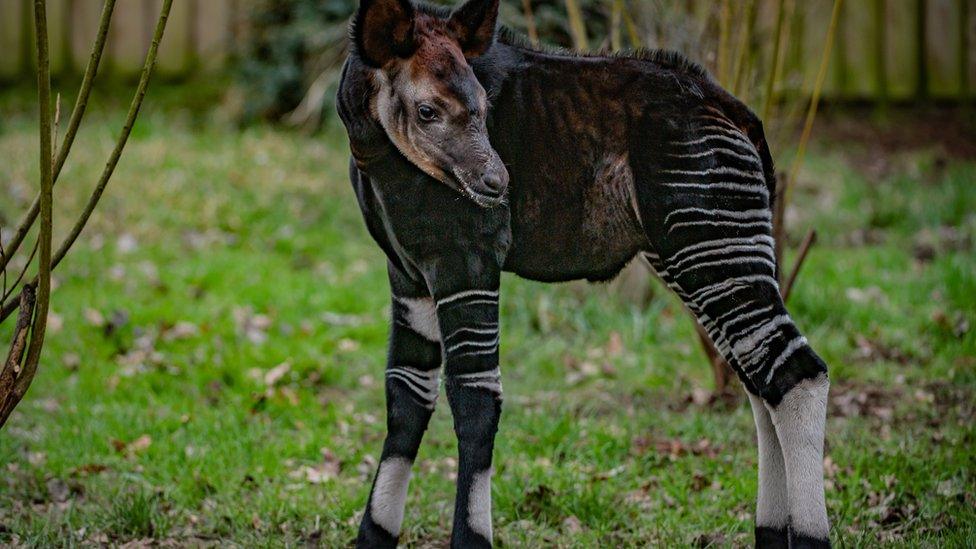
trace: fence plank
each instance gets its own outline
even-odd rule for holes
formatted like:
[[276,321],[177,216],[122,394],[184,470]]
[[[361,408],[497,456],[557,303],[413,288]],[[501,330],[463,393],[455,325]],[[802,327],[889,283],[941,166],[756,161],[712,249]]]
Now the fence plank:
[[231,39],[232,14],[229,0],[211,0],[198,3],[197,16],[195,23],[197,39],[197,53],[203,70],[212,71],[220,68],[226,60],[228,53],[227,49]]
[[149,36],[145,35],[142,20],[144,6],[142,1],[134,0],[123,0],[116,3],[110,28],[107,47],[109,54],[107,68],[113,75],[130,77],[138,74],[148,47]]
[[927,29],[927,64],[930,95],[934,97],[951,97],[960,92],[959,64],[960,46],[959,33],[953,32],[954,26],[950,23],[957,21],[960,16],[958,2],[954,0],[930,0],[928,4]]
[[960,32],[963,44],[963,55],[960,61],[960,69],[961,73],[965,73],[966,77],[961,79],[965,85],[965,89],[968,93],[966,97],[967,100],[972,100],[974,89],[976,85],[976,50],[976,16],[974,4],[971,0],[960,0],[963,20],[960,23]]
[[5,14],[0,19],[0,48],[5,54],[0,56],[0,79],[7,80],[12,80],[20,74],[21,56],[20,48],[21,44],[21,0],[0,0],[0,13]]
[[842,93],[845,98],[870,98],[877,92],[878,72],[881,68],[875,54],[875,44],[879,30],[875,24],[873,6],[868,3],[846,0],[844,13],[846,48],[845,54],[846,80]]
[[93,0],[82,0],[74,3],[72,18],[73,31],[71,35],[72,63],[77,70],[83,71],[87,64],[91,48],[97,33],[99,18],[102,7],[101,3]]
[[51,74],[56,75],[60,74],[70,67],[66,67],[65,58],[62,54],[66,50],[64,44],[66,33],[67,6],[65,0],[48,0],[46,7],[48,31],[48,42],[50,54],[50,68]]
[[[823,0],[811,1],[797,0],[797,10],[803,12],[803,53],[801,58],[803,79],[803,92],[808,94],[816,78],[826,40],[827,31],[830,22],[832,2]],[[828,72],[823,88],[823,94],[829,96],[836,95],[839,88],[838,84],[837,57],[843,49],[835,41],[831,62],[831,68]]]
[[886,58],[888,70],[888,83],[889,93],[892,99],[905,99],[915,95],[917,84],[915,26],[915,5],[913,1],[899,0],[890,0],[887,5],[886,19],[888,36]]
[[[181,0],[174,2],[170,13],[164,37],[159,49],[158,70],[159,74],[164,77],[184,76],[189,56],[190,18],[193,12],[189,4],[197,0]],[[147,20],[155,21],[163,0],[153,0],[151,10],[146,14]]]
[[[972,0],[846,0],[841,28],[824,91],[826,97],[883,99],[882,80],[891,99],[902,100],[915,97],[921,86],[934,97],[960,97],[968,87],[971,94],[976,84],[976,20]],[[236,48],[247,39],[247,27],[236,19],[245,19],[250,0],[178,0],[173,6],[165,39],[160,49],[159,68],[160,76],[181,77],[200,72],[213,72],[224,66]],[[815,76],[833,0],[796,0],[785,53],[781,91],[788,94],[807,91]],[[54,74],[83,70],[97,25],[103,0],[48,0],[51,59]],[[118,0],[103,66],[105,74],[130,77],[138,74],[162,0]],[[31,80],[34,66],[30,12],[32,0],[0,0],[0,80]],[[754,72],[769,70],[772,30],[777,0],[756,0],[760,6],[754,53]],[[658,12],[695,19],[684,26],[690,29],[702,29],[716,8],[712,1],[661,0]],[[876,18],[879,8],[883,8],[884,45]],[[714,39],[717,30],[713,28],[697,42]],[[920,20],[919,6],[925,11]]]

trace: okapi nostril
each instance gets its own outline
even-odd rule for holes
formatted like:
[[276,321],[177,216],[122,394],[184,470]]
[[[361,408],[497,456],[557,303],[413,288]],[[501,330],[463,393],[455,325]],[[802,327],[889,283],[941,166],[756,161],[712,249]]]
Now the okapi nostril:
[[505,189],[507,183],[503,177],[494,174],[484,175],[481,181],[484,189],[483,193],[495,196],[501,195]]

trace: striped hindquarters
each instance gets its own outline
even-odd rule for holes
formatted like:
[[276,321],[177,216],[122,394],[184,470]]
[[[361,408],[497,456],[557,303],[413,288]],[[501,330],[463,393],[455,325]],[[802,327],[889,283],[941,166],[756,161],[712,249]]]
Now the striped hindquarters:
[[663,145],[656,158],[657,234],[648,234],[655,250],[647,256],[653,267],[694,313],[723,355],[747,382],[757,388],[769,385],[792,354],[806,346],[806,340],[799,334],[780,299],[773,239],[770,182],[757,148],[741,130],[719,112],[707,108],[692,120],[689,130],[678,132]]

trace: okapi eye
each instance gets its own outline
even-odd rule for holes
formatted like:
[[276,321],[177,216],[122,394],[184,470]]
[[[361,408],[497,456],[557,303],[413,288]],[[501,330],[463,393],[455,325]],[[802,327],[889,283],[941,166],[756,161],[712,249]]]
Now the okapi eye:
[[426,122],[431,122],[437,119],[437,114],[435,109],[428,105],[423,104],[418,107],[418,115],[421,121]]

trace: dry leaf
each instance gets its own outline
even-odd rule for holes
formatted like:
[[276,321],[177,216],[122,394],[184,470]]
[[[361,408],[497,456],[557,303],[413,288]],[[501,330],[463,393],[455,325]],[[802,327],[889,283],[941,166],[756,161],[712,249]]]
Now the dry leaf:
[[578,534],[583,531],[583,527],[580,520],[574,515],[565,518],[562,522],[562,529],[564,533],[569,535]]
[[268,387],[272,387],[279,381],[289,372],[291,367],[290,363],[287,361],[276,366],[265,373],[263,377],[263,381]]

